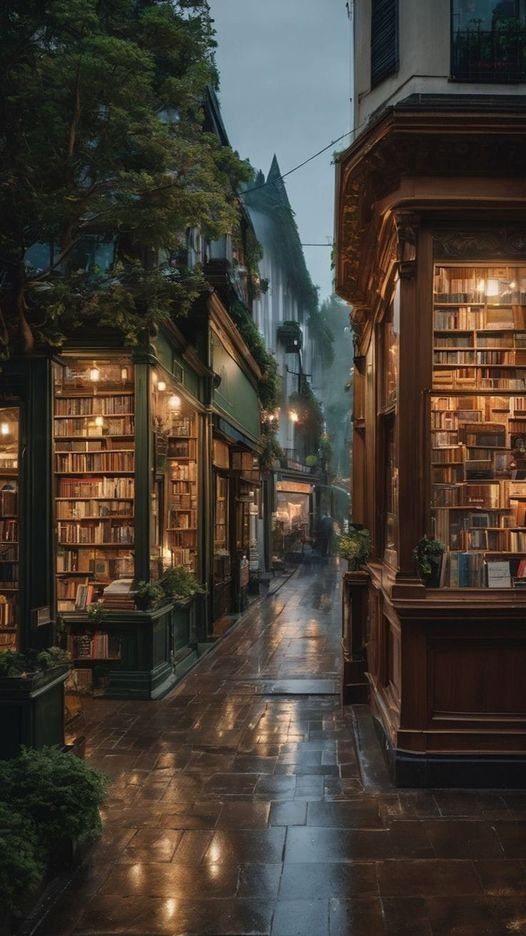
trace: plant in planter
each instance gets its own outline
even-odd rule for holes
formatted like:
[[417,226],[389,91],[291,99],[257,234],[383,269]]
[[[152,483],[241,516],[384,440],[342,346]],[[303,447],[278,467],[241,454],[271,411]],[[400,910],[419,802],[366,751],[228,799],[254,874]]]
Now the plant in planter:
[[108,780],[101,772],[90,767],[82,760],[74,755],[63,752],[57,748],[44,748],[40,750],[24,749],[18,757],[0,764],[0,786],[3,800],[12,809],[28,817],[36,829],[39,843],[52,864],[72,853],[74,845],[91,841],[100,834],[101,824],[99,809],[105,798]]
[[362,567],[367,561],[370,555],[371,542],[370,533],[367,529],[358,524],[354,524],[349,527],[349,531],[338,536],[336,542],[336,547],[340,556],[348,561],[350,571],[356,571]]
[[199,594],[204,594],[204,590],[193,573],[183,566],[176,566],[165,570],[159,581],[159,585],[164,595],[174,601],[183,601]]
[[2,925],[2,915],[10,914],[18,910],[27,896],[41,882],[45,869],[45,852],[39,842],[36,828],[32,820],[6,803],[0,801],[0,929]]
[[438,587],[440,580],[441,563],[444,550],[444,544],[438,540],[424,536],[417,544],[412,553],[414,559],[417,565],[418,571],[425,584],[431,587]]
[[134,598],[136,606],[139,610],[149,610],[161,604],[166,596],[160,585],[154,582],[140,581],[134,594]]
[[59,647],[54,646],[42,651],[30,650],[19,652],[8,650],[0,651],[0,677],[14,678],[33,677],[69,663],[71,654]]
[[107,618],[108,613],[101,600],[87,606],[87,613],[90,623],[93,624],[95,629],[99,629]]

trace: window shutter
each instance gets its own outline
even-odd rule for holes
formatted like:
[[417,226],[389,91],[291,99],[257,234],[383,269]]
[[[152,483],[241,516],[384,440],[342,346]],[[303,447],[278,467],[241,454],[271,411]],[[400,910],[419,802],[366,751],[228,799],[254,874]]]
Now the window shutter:
[[373,88],[390,75],[396,73],[399,65],[398,52],[398,0],[372,0],[371,43],[371,84]]

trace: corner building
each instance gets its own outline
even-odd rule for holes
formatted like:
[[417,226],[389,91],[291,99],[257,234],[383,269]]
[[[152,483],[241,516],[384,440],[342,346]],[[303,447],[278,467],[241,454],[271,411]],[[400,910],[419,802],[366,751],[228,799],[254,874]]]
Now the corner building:
[[[393,775],[399,786],[526,786],[526,703],[523,688],[526,669],[526,238],[524,170],[526,163],[526,4],[485,0],[375,0],[354,5],[355,92],[354,141],[338,160],[336,223],[338,294],[350,303],[354,336],[353,519],[370,529],[374,548],[365,571],[347,574],[344,625],[346,701],[369,701],[385,740]],[[423,535],[439,539],[444,546],[439,580],[423,584],[412,553]]]

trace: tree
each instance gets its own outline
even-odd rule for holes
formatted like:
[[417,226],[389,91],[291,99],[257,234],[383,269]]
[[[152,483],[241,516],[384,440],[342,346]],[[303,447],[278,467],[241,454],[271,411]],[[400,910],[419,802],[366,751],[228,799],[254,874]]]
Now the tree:
[[250,178],[251,168],[203,126],[203,101],[208,83],[215,83],[213,28],[207,0],[4,0],[0,9],[0,59],[2,63],[2,96],[0,104],[0,354],[32,351],[37,343],[59,344],[74,327],[91,322],[116,326],[131,343],[144,329],[170,315],[183,314],[203,286],[198,273],[182,270],[175,258],[188,227],[198,227],[211,239],[232,229],[237,222],[236,186]]

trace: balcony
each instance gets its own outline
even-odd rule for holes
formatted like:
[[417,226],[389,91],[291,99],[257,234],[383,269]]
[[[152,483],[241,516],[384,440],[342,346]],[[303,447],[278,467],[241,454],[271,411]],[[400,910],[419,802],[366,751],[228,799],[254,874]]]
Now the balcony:
[[526,81],[526,27],[519,24],[502,26],[489,30],[477,28],[455,31],[452,38],[451,76],[453,80],[487,83],[513,83]]
[[285,348],[286,353],[297,353],[302,350],[303,340],[303,334],[299,323],[295,321],[289,320],[280,324],[277,329],[277,335],[278,339]]

